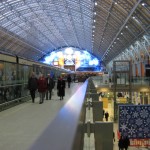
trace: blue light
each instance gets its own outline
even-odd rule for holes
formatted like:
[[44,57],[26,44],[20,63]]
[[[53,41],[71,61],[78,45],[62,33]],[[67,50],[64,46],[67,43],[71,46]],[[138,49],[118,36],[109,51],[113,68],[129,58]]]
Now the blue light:
[[74,52],[72,48],[67,48],[64,50],[66,54],[73,54]]
[[45,57],[43,62],[47,64],[53,65],[55,63],[53,62],[59,61],[60,57],[63,61],[64,59],[64,64],[67,65],[75,65],[76,70],[77,69],[81,67],[82,67],[83,70],[84,66],[86,71],[86,68],[91,67],[99,68],[100,70],[100,67],[98,66],[100,66],[98,58],[97,58],[93,55],[88,52],[89,51],[81,50],[77,48],[67,47],[69,48],[64,48],[54,51],[47,56]]

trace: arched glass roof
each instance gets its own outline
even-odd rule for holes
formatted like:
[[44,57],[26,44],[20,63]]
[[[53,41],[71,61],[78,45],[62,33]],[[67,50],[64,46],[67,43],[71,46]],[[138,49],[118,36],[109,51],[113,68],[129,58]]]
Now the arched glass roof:
[[29,59],[38,60],[44,55],[61,47],[71,47],[69,46],[77,47],[81,49],[85,49],[94,54],[107,64],[109,62],[142,36],[145,35],[149,36],[150,16],[150,0],[0,0],[0,52],[8,52],[19,56],[24,57]]

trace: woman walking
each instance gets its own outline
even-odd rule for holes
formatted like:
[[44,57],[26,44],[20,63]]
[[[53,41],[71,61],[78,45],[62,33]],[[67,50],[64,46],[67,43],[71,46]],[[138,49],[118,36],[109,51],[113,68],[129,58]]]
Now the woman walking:
[[58,77],[57,86],[57,91],[58,89],[57,93],[60,98],[60,100],[63,100],[63,98],[65,95],[65,88],[66,84],[65,86],[65,81],[61,75],[59,79]]
[[42,104],[44,101],[45,95],[47,88],[47,82],[43,74],[41,74],[38,80],[38,91],[40,96],[40,100],[39,104]]

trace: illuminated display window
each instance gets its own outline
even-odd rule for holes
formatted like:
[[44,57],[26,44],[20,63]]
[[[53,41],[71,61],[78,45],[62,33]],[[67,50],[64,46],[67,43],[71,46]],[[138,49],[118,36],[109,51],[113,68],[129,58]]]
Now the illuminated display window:
[[69,47],[68,48],[64,48],[51,52],[49,55],[45,56],[42,62],[48,64],[61,67],[61,68],[65,66],[75,66],[75,70],[78,71],[100,71],[100,64],[99,60],[95,56],[84,50],[81,50],[77,48]]
[[54,66],[58,66],[59,65],[58,61],[54,61],[53,64]]

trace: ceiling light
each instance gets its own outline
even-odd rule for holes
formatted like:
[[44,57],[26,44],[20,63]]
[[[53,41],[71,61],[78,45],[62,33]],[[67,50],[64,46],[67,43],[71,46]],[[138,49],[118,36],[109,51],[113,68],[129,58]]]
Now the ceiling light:
[[123,33],[120,34],[123,35]]
[[145,3],[142,3],[142,6],[145,6]]
[[96,20],[93,21],[96,22]]
[[128,28],[128,26],[125,27]]
[[97,2],[95,2],[95,5],[97,5]]
[[135,19],[135,16],[131,17],[134,19]]
[[93,13],[96,15],[96,12]]
[[117,2],[114,3],[117,4]]
[[116,39],[119,40],[119,38]]

